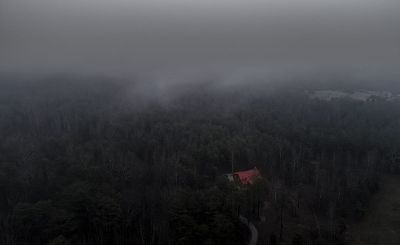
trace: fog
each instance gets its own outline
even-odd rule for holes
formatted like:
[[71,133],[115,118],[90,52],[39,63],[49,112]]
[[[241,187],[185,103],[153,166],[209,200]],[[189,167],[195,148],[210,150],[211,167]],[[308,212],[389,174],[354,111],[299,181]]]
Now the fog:
[[134,244],[155,245],[331,244],[400,245],[400,0],[0,0],[0,245],[130,245]]
[[100,0],[0,0],[0,71],[30,72],[99,72],[119,74],[142,71],[166,71],[174,73],[204,70],[231,70],[254,68],[275,70],[278,66],[283,71],[326,68],[342,70],[355,69],[370,71],[371,67],[383,73],[396,70],[400,62],[400,30],[397,26],[400,22],[400,2],[393,0],[342,0],[336,1],[296,0],[252,0],[248,1],[228,0],[213,1],[209,0],[197,1],[169,0],[116,0],[112,1]]

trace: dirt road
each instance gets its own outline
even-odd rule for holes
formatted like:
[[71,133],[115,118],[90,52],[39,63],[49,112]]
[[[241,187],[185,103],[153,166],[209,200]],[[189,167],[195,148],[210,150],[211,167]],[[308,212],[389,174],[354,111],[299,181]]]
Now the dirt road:
[[249,222],[248,219],[240,215],[239,217],[240,221],[248,227],[250,231],[250,237],[251,235],[248,245],[256,245],[258,240],[258,232],[256,228],[253,223]]

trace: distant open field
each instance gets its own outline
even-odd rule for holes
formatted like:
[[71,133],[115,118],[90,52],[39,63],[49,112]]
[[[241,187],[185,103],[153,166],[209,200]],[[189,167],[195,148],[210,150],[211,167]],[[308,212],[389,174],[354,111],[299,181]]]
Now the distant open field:
[[364,220],[359,224],[352,227],[352,245],[400,245],[400,175],[387,175],[382,178],[381,189],[371,202],[370,207]]

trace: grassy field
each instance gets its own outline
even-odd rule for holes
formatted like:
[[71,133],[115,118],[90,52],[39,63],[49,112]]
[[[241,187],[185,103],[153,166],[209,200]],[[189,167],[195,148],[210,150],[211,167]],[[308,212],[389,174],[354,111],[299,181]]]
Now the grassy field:
[[400,245],[400,175],[387,175],[382,178],[381,190],[375,196],[372,201],[366,216],[362,222],[352,227],[352,240],[351,245]]

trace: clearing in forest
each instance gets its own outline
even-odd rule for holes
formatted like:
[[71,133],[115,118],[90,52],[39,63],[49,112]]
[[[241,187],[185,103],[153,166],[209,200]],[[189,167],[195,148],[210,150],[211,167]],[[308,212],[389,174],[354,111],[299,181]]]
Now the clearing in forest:
[[363,221],[353,227],[352,235],[353,245],[400,245],[400,175],[387,175],[382,178],[381,190],[374,197]]

